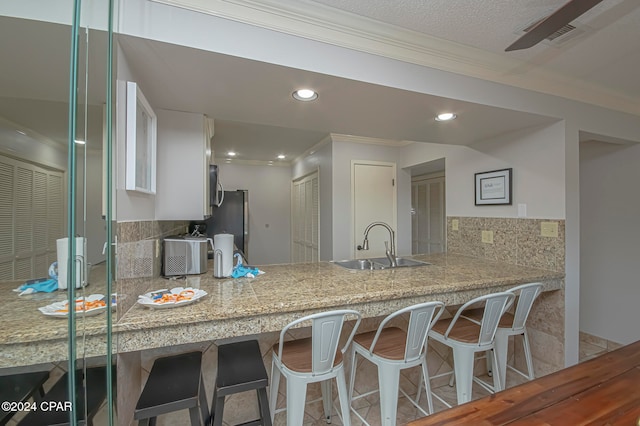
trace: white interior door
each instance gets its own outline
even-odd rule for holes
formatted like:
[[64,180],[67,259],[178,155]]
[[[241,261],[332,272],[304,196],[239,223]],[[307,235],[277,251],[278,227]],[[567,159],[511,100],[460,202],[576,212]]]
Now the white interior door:
[[389,232],[383,226],[377,226],[371,229],[368,236],[369,244],[369,250],[358,250],[356,247],[363,244],[365,228],[373,222],[384,222],[391,226],[394,231],[396,230],[396,168],[394,163],[354,161],[352,167],[353,226],[353,250],[355,258],[362,258],[381,257],[385,256],[385,241],[391,244]]
[[421,254],[436,253],[445,251],[446,232],[445,219],[445,189],[444,191],[445,180],[444,176],[440,176],[430,177],[426,176],[421,178],[415,178],[412,182],[412,254]]

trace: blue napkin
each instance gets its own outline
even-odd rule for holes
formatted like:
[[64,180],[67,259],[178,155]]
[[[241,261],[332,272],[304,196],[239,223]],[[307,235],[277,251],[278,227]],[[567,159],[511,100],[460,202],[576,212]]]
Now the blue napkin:
[[231,275],[234,278],[244,277],[248,277],[252,278],[264,272],[259,270],[258,268],[253,268],[245,266],[241,264],[237,264],[234,268]]
[[21,291],[20,295],[33,293],[38,292],[44,292],[49,293],[54,291],[58,289],[58,283],[56,279],[49,279],[41,281],[34,283],[21,285],[17,290]]

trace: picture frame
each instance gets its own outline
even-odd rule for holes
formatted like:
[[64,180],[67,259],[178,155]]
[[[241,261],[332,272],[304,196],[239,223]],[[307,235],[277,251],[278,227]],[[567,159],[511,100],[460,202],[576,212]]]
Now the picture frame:
[[475,173],[475,206],[494,205],[512,205],[512,167],[504,169]]
[[128,81],[126,85],[126,173],[125,186],[126,190],[135,191],[150,194],[156,194],[156,155],[157,133],[157,118],[151,106],[136,83]]

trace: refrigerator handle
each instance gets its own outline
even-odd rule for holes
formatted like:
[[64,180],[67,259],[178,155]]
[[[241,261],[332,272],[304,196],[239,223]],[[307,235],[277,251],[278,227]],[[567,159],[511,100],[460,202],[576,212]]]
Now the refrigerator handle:
[[248,191],[244,191],[244,242],[243,253],[246,259],[248,249],[249,229],[249,221],[248,198]]
[[221,180],[218,180],[217,185],[220,189],[220,199],[216,204],[217,207],[221,206],[222,203],[224,199],[224,190],[223,186],[220,181]]

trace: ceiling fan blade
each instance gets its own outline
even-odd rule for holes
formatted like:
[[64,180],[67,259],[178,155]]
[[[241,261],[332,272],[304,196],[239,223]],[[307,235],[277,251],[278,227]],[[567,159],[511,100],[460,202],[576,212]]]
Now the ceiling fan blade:
[[505,51],[509,51],[520,50],[532,47],[567,24],[574,20],[601,2],[603,0],[571,0],[559,9],[546,18],[537,23],[533,28],[505,49]]

